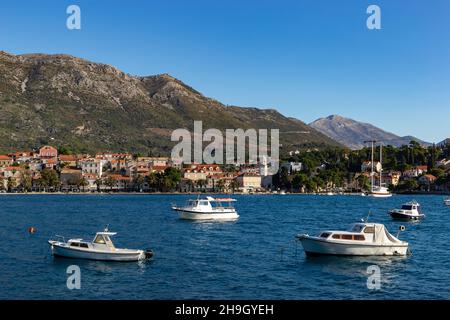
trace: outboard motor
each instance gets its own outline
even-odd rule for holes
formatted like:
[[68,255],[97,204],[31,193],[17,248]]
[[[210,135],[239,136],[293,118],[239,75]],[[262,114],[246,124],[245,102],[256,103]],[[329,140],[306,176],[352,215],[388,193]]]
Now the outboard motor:
[[148,259],[152,258],[154,254],[152,250],[150,249],[146,249],[144,252],[146,260],[147,259]]

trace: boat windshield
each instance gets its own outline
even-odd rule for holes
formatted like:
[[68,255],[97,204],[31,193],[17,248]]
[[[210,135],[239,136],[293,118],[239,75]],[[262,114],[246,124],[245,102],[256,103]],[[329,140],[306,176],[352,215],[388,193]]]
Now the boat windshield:
[[94,243],[99,244],[104,244],[106,243],[105,240],[102,235],[97,235],[94,241]]
[[224,207],[229,208],[233,208],[233,204],[232,201],[211,201],[211,204],[213,208],[219,208]]
[[196,200],[189,200],[187,203],[187,204],[189,207],[193,207],[197,206],[197,202],[199,201]]
[[413,208],[413,206],[411,205],[402,205],[402,209],[405,210],[412,210]]
[[347,231],[359,233],[363,230],[364,226],[365,225],[357,224],[355,225],[350,226],[349,230]]

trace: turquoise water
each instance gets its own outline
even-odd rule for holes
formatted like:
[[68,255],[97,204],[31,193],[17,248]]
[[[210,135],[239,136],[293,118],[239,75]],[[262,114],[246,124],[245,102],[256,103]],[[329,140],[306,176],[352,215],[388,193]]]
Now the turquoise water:
[[[182,221],[170,209],[171,202],[182,203],[190,196],[156,195],[18,195],[10,196],[2,195],[0,199],[0,299],[450,299],[450,250],[448,246],[450,226],[450,207],[443,206],[443,198],[438,196],[416,196],[428,217],[421,223],[404,223],[407,229],[400,237],[410,243],[413,255],[405,258],[397,257],[360,258],[356,257],[305,257],[301,245],[292,240],[297,233],[315,234],[322,229],[341,229],[365,217],[370,209],[374,212],[370,220],[384,223],[394,235],[400,224],[391,220],[386,211],[414,198],[410,196],[397,196],[387,199],[377,199],[355,196],[305,196],[291,195],[237,196],[236,206],[241,217],[237,222],[217,223],[205,223]],[[111,231],[119,232],[114,240],[117,247],[140,248],[152,248],[155,253],[154,260],[144,263],[113,263],[53,258],[46,241],[55,234],[90,239],[108,224]],[[81,290],[68,290],[66,268],[74,263],[81,268]],[[375,264],[381,268],[381,290],[367,290],[367,267]],[[37,228],[37,232],[30,236],[27,231],[30,226]]]

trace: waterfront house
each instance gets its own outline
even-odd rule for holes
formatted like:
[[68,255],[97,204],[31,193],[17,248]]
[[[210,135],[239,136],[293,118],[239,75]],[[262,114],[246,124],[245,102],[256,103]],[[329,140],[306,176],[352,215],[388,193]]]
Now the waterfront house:
[[[372,169],[372,162],[370,161],[364,161],[361,166],[361,172],[365,172],[373,170]],[[376,172],[380,172],[382,168],[382,164],[381,163],[377,161],[378,162],[374,162],[374,169]]]
[[83,159],[79,161],[79,164],[83,174],[94,174],[98,177],[101,177],[103,173],[103,166],[104,164],[102,160],[100,159],[88,158],[90,159]]
[[77,165],[78,157],[75,155],[59,155],[59,162],[65,165],[65,166],[72,167],[77,167]]
[[286,169],[289,174],[291,174],[302,171],[303,167],[303,164],[299,162],[286,162],[281,165],[281,169],[282,168]]
[[20,185],[22,181],[22,175],[25,171],[25,169],[21,167],[15,166],[11,166],[7,167],[2,167],[1,169],[1,173],[4,180],[4,183],[6,183],[5,188],[6,190],[8,186],[8,183],[12,185],[12,189],[16,189],[16,187]]
[[102,180],[95,174],[94,174],[84,173],[86,174],[82,174],[87,183],[87,185],[85,188],[85,190],[92,191],[96,191],[97,189],[101,189],[102,185],[97,185],[97,182]]
[[55,162],[57,161],[58,153],[57,149],[51,146],[44,146],[39,149],[39,158],[42,159],[50,160],[51,159],[55,161]]
[[[389,186],[391,185],[396,186],[398,185],[402,176],[401,172],[396,171],[392,171],[390,172],[383,172],[382,177],[382,185]],[[375,175],[374,178],[375,184],[378,185],[379,185],[379,175]]]
[[243,173],[239,175],[235,178],[235,179],[238,184],[239,188],[243,191],[242,192],[246,193],[254,191],[261,189],[261,177],[259,174]]
[[43,158],[45,159],[41,159],[41,161],[43,168],[51,169],[55,169],[58,163],[56,159],[52,158]]
[[35,151],[19,151],[21,152],[16,152],[12,154],[14,161],[20,164],[31,162],[39,156],[39,154],[34,152]]
[[416,178],[426,173],[428,169],[427,166],[417,166],[413,168],[405,171],[403,173],[403,177],[406,179]]
[[126,170],[128,165],[128,160],[124,158],[122,159],[113,159],[109,161],[111,170],[114,171],[118,172],[122,170]]
[[126,176],[119,174],[108,174],[103,180],[107,182],[108,178],[112,180],[113,184],[109,186],[105,186],[106,190],[122,191],[126,191],[130,189],[132,185],[132,178],[128,176]]
[[132,160],[132,155],[127,153],[99,153],[94,157],[97,159],[105,160],[109,162],[109,161],[114,160]]
[[183,170],[184,172],[183,177],[186,179],[193,181],[206,180],[209,175],[217,174],[221,174],[222,170],[219,165],[214,164],[208,165],[192,164]]
[[165,171],[168,167],[169,166],[151,166],[149,170],[152,173],[164,173]]
[[9,166],[13,164],[13,158],[7,155],[0,155],[0,166]]
[[436,182],[437,178],[433,175],[429,174],[426,174],[419,177],[418,181],[421,186],[422,186],[422,190],[429,191],[431,191],[431,186]]
[[71,191],[78,190],[83,177],[82,175],[82,171],[79,169],[63,168],[60,173],[60,177],[61,187],[62,191]]

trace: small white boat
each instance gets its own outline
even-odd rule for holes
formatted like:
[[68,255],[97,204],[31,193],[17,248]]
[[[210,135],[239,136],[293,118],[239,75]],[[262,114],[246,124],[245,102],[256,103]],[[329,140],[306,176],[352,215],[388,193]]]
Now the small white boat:
[[419,220],[425,218],[425,214],[422,213],[420,205],[417,201],[413,200],[413,201],[406,203],[402,205],[401,209],[394,209],[389,211],[389,213],[393,219],[398,220]]
[[392,195],[388,189],[387,187],[383,186],[382,179],[382,174],[383,170],[382,165],[382,144],[380,144],[380,151],[379,160],[380,164],[379,175],[379,185],[377,186],[376,187],[374,177],[375,177],[374,162],[374,149],[375,143],[378,141],[373,140],[371,141],[365,141],[371,143],[371,162],[372,166],[371,171],[371,190],[368,195],[372,197],[379,198],[384,198],[391,197]]
[[444,201],[445,205],[450,206],[450,198],[448,199],[444,199]]
[[84,241],[81,239],[71,239],[66,242],[64,238],[60,236],[56,236],[63,239],[62,241],[54,240],[49,240],[48,243],[50,244],[52,253],[55,256],[59,256],[69,258],[84,259],[106,261],[136,261],[148,259],[153,256],[153,252],[149,250],[120,249],[115,247],[110,238],[112,236],[117,234],[114,232],[109,232],[106,228],[104,232],[97,232],[93,241]]
[[189,200],[185,206],[181,207],[173,205],[172,209],[178,213],[181,219],[194,220],[235,220],[239,218],[239,216],[236,210],[232,204],[237,200],[230,198],[214,198],[209,196],[203,199]]
[[331,196],[335,195],[334,194],[334,193],[330,191],[326,193],[326,195]]
[[370,193],[369,192],[369,196],[375,197],[378,198],[385,198],[393,196],[391,195],[393,194],[389,192],[388,188],[379,186],[381,187],[374,187]]
[[[405,256],[408,252],[408,243],[400,240],[389,233],[383,224],[362,222],[351,225],[347,231],[322,231],[319,236],[310,236],[306,234],[298,235],[297,238],[301,243],[307,255],[332,255],[355,256]],[[403,225],[400,230],[404,230]]]

